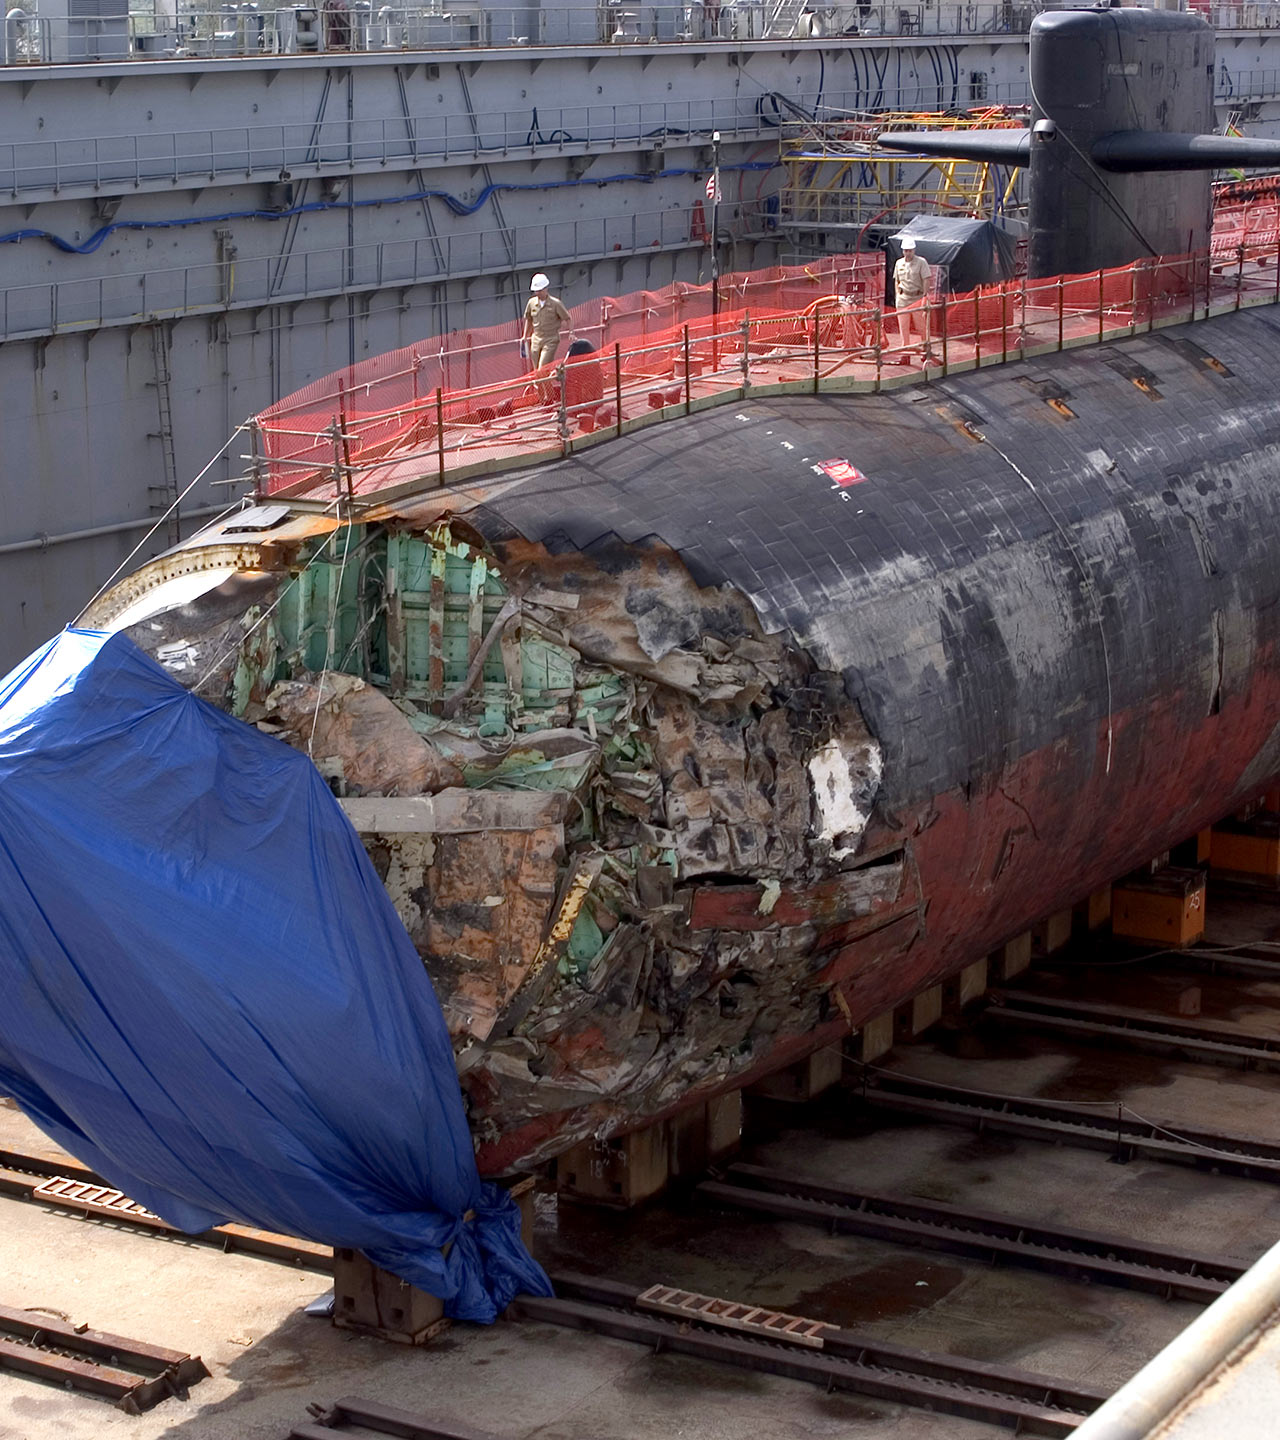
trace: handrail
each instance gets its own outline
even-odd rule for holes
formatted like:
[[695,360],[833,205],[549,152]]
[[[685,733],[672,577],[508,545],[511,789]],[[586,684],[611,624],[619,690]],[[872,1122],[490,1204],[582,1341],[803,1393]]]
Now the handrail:
[[[181,7],[179,14],[131,15],[124,0],[89,18],[47,15],[22,28],[4,52],[5,64],[24,65],[89,61],[249,57],[516,47],[651,44],[706,44],[830,39],[1023,34],[1039,11],[1060,8],[1061,0],[835,0],[816,4],[804,15],[782,12],[765,0],[682,0],[678,3],[605,3],[552,6],[491,5],[458,0],[448,3],[376,4],[371,0],[328,0],[268,8],[235,0],[217,6]],[[27,0],[36,17],[40,0]]]
[[[469,0],[412,4],[377,4],[372,0],[327,0],[267,8],[251,0],[230,0],[217,6],[182,6],[179,13],[131,14],[126,0],[102,5],[93,17],[40,16],[38,0],[27,0],[6,30],[0,58],[6,66],[201,58],[224,59],[557,46],[733,44],[864,38],[888,40],[1025,35],[1038,12],[1062,7],[1063,0],[821,0],[799,16],[764,0],[685,0],[672,4],[632,0],[561,6],[486,5]],[[1220,31],[1280,29],[1280,0],[1192,0],[1191,5]]]

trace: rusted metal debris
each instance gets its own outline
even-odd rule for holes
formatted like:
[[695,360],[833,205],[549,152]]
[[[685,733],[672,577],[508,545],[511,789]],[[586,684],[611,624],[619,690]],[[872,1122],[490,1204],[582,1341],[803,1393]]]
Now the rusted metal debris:
[[334,1433],[354,1430],[412,1440],[497,1440],[490,1432],[482,1432],[468,1426],[442,1422],[422,1412],[413,1412],[362,1397],[348,1396],[337,1401],[330,1408],[314,1403],[307,1407],[315,1422],[297,1425],[290,1431],[289,1440],[331,1440]]
[[499,559],[462,525],[419,529],[369,524],[256,549],[249,607],[236,614],[237,576],[201,600],[135,625],[129,633],[205,696],[310,753],[346,807],[430,974],[450,1026],[482,1168],[492,1172],[540,1162],[587,1138],[628,1128],[723,1089],[850,1009],[838,989],[905,954],[920,928],[920,901],[912,864],[900,843],[867,845],[882,755],[838,677],[821,672],[783,637],[765,633],[751,605],[732,588],[699,589],[676,553],[656,543],[593,558],[513,540]]
[[117,1408],[136,1415],[172,1396],[186,1400],[189,1387],[210,1374],[199,1357],[92,1330],[33,1311],[19,1311],[0,1306],[0,1369],[27,1375],[112,1401]]

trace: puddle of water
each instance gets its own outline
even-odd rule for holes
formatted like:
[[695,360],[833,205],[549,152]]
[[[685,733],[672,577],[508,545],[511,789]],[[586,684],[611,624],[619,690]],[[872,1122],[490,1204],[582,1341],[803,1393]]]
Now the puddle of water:
[[651,1399],[656,1389],[667,1395],[686,1390],[702,1397],[726,1392],[735,1395],[764,1392],[769,1379],[764,1375],[686,1356],[659,1355],[649,1357],[645,1362],[629,1366],[613,1383],[621,1393],[634,1392]]
[[1177,1062],[1170,1059],[1131,1051],[1111,1051],[1098,1047],[1078,1054],[1070,1068],[1041,1088],[1039,1094],[1042,1098],[1086,1102],[1118,1099],[1134,1088],[1164,1088],[1174,1084],[1178,1073]]
[[938,1303],[966,1279],[966,1272],[958,1267],[941,1264],[923,1257],[905,1256],[888,1260],[853,1274],[845,1275],[795,1296],[797,1313],[855,1330],[871,1323],[917,1314]]

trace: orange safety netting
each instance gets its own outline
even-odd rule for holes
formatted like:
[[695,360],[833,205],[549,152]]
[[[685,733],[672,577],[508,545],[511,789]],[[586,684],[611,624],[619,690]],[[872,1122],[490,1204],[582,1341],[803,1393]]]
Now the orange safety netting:
[[431,474],[442,484],[448,472],[568,452],[575,436],[622,427],[649,409],[687,411],[758,385],[882,385],[917,350],[945,374],[949,365],[977,364],[1207,313],[1224,302],[1280,298],[1280,207],[1224,205],[1209,253],[1148,259],[1083,275],[1012,281],[932,302],[924,310],[929,338],[900,336],[896,313],[883,307],[883,257],[878,253],[823,258],[814,264],[727,276],[720,282],[720,310],[713,317],[710,286],[672,285],[661,291],[592,301],[573,308],[573,334],[593,346],[590,355],[567,356],[531,375],[519,355],[518,322],[448,335],[375,358],[316,382],[256,417],[259,492],[279,496],[412,490]]
[[[509,414],[521,398],[539,403],[542,396],[519,353],[519,320],[487,327],[454,332],[380,355],[325,377],[276,403],[256,417],[270,494],[293,488],[319,470],[378,458],[399,441],[415,434],[422,439],[475,406]],[[627,375],[671,375],[670,347],[683,342],[683,327],[689,324],[697,339],[712,321],[712,286],[677,282],[662,289],[588,301],[571,308],[571,334],[604,355],[621,345]],[[817,300],[839,293],[864,305],[879,301],[884,271],[880,253],[823,257],[808,264],[726,275],[719,281],[720,329],[749,313],[754,321],[777,318],[781,328]],[[507,394],[473,395],[494,388],[511,387]]]

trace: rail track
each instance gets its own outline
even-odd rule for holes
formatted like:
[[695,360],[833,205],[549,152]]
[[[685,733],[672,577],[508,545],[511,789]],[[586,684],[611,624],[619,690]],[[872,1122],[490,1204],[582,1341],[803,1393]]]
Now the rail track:
[[981,1014],[982,1023],[1049,1031],[1086,1042],[1130,1048],[1148,1053],[1169,1054],[1199,1062],[1250,1069],[1280,1070],[1280,1036],[1192,1018],[1174,1018],[1131,1007],[1038,995],[1026,991],[1002,989],[989,992],[989,1005]]
[[186,1399],[189,1387],[210,1374],[199,1357],[76,1326],[41,1313],[0,1307],[0,1369],[39,1379],[110,1401],[127,1413],[138,1414],[170,1396]]
[[94,1172],[66,1156],[55,1159],[0,1148],[0,1195],[159,1235],[284,1263],[325,1274],[332,1274],[332,1250],[319,1244],[231,1223],[194,1235],[176,1229],[110,1186]]
[[1159,957],[1163,967],[1251,979],[1280,979],[1280,942],[1258,942],[1250,944],[1220,946],[1204,943],[1178,951],[1154,951],[1138,957],[1137,963]]
[[769,1168],[741,1163],[730,1166],[722,1179],[700,1183],[697,1193],[707,1200],[777,1218],[812,1223],[835,1233],[848,1233],[996,1263],[1013,1264],[1076,1279],[1101,1282],[1173,1298],[1209,1304],[1243,1273],[1243,1267],[1222,1258],[1139,1244],[1115,1236],[1053,1226],[940,1203],[847,1190]]
[[553,1275],[556,1299],[522,1297],[515,1303],[524,1317],[628,1340],[657,1352],[666,1351],[808,1382],[829,1391],[842,1390],[1016,1429],[1023,1434],[1066,1436],[1107,1397],[1103,1390],[1005,1366],[919,1351],[870,1339],[835,1326],[659,1286],[643,1289],[587,1276],[560,1273]]
[[1146,1121],[1124,1113],[1124,1107],[1008,1096],[946,1084],[896,1072],[874,1071],[849,1084],[850,1093],[863,1108],[877,1112],[908,1115],[973,1129],[1109,1152],[1120,1162],[1138,1155],[1157,1160],[1188,1164],[1248,1178],[1280,1182],[1280,1146],[1257,1138],[1200,1130],[1178,1122]]

